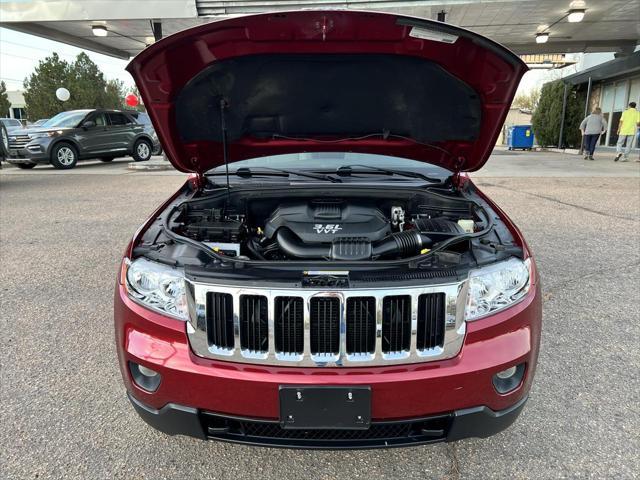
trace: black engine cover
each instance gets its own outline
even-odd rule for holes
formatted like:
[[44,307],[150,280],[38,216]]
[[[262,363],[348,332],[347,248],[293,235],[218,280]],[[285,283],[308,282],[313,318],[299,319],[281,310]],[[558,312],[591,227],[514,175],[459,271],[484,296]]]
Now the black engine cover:
[[287,227],[299,237],[304,243],[329,243],[337,239],[365,239],[371,242],[382,239],[391,233],[390,223],[386,216],[377,208],[352,204],[340,201],[323,201],[301,202],[283,204],[277,208],[266,222],[265,227],[265,236],[271,240],[279,228]]

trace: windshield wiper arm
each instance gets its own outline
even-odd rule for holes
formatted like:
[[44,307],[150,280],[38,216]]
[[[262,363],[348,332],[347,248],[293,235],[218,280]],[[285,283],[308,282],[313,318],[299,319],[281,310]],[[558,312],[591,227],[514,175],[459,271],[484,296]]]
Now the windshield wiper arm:
[[431,177],[415,172],[390,169],[360,164],[353,164],[339,167],[336,171],[337,175],[350,176],[353,172],[353,167],[368,169],[374,171],[388,175],[404,176],[404,177],[421,179],[430,183],[443,183],[442,179]]
[[[279,176],[286,177],[293,175],[325,181],[328,181],[334,183],[342,183],[341,179],[329,175],[306,172],[297,170],[289,170],[262,166],[255,170],[245,167],[239,168],[234,172],[230,172],[230,174],[245,178],[249,178],[255,175]],[[209,176],[223,175],[225,173],[219,172],[214,172],[205,174]],[[262,170],[268,170],[265,172]]]

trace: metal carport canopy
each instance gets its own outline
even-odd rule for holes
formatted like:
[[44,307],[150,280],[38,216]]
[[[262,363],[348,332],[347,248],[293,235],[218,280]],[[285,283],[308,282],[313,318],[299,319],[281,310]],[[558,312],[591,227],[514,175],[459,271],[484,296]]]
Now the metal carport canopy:
[[[640,19],[640,0],[369,0],[246,0],[242,1],[216,0],[51,0],[45,1],[27,0],[9,1],[3,0],[0,4],[0,26],[58,41],[119,58],[128,59],[143,49],[159,35],[158,24],[165,36],[195,25],[234,15],[307,8],[378,10],[435,19],[440,11],[446,12],[446,21],[474,31],[505,45],[520,54],[610,51],[630,53],[638,43]],[[568,23],[565,17],[571,6],[586,8],[585,19],[579,23]],[[550,36],[548,43],[535,44],[535,34],[549,26]],[[94,36],[91,29],[94,25],[104,25],[110,33],[105,37]]]

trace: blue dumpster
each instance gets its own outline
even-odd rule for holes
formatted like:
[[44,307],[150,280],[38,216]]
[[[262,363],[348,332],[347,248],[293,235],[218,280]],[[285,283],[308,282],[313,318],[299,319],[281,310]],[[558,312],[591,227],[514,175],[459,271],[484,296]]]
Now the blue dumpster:
[[533,145],[533,139],[534,137],[531,125],[516,125],[508,128],[507,137],[508,150],[522,149],[523,150],[531,150]]

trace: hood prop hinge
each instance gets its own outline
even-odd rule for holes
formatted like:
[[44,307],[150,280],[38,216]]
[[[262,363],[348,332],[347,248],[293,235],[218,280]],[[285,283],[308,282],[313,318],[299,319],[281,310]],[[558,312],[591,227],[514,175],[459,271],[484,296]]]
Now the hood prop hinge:
[[453,164],[453,168],[455,172],[451,178],[451,183],[454,191],[459,190],[461,183],[460,170],[466,161],[465,157],[460,156],[455,159]]
[[230,187],[229,174],[227,144],[226,110],[228,106],[228,103],[223,97],[220,101],[220,109],[221,131],[221,139],[223,154],[223,160],[225,165],[226,175],[227,199],[227,206],[230,202]]
[[458,172],[466,162],[466,158],[462,156],[458,156],[454,161],[454,167]]

